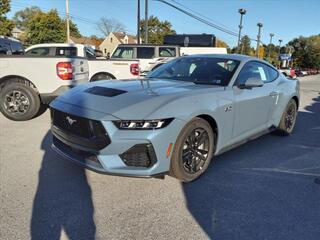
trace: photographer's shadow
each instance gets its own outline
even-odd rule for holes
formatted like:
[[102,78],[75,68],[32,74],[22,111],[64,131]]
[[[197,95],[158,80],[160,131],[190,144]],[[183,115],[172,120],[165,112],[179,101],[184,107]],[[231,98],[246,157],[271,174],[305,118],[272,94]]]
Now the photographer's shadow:
[[44,151],[41,169],[39,173],[39,182],[36,194],[34,199],[31,223],[31,235],[32,239],[46,240],[55,239],[60,239],[63,230],[68,238],[77,240],[84,239],[86,240],[95,239],[96,227],[94,221],[94,206],[93,206],[91,189],[87,181],[85,170],[70,163],[62,159],[55,153],[51,149],[52,134],[48,131],[42,142],[41,147]]

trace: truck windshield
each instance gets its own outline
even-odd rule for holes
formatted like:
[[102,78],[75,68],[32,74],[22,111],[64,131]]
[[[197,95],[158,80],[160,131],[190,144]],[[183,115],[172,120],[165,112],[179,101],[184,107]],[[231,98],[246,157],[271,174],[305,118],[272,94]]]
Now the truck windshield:
[[145,77],[150,78],[157,78],[177,80],[193,82],[197,84],[208,84],[225,86],[229,83],[235,72],[240,62],[235,60],[227,59],[212,58],[196,57],[183,57],[163,65],[151,72]]

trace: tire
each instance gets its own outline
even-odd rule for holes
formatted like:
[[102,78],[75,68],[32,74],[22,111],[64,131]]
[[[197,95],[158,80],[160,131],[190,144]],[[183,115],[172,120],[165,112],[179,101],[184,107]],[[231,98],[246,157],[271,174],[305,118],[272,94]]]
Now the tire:
[[[170,175],[178,179],[183,182],[190,182],[196,179],[205,172],[209,165],[213,156],[215,148],[215,142],[216,136],[208,122],[200,118],[194,118],[182,129],[179,135],[175,144],[171,159]],[[200,138],[200,134],[204,134],[201,143],[203,144],[198,145]],[[203,161],[200,160],[199,154],[202,155]],[[192,141],[192,136],[195,136],[194,141]]]
[[294,128],[296,122],[297,112],[297,105],[295,100],[293,99],[291,99],[287,105],[283,113],[281,118],[280,123],[275,132],[277,135],[286,136],[290,135],[292,132]]
[[34,86],[29,82],[25,80],[21,79],[11,79],[6,82],[3,86],[0,92],[0,110],[5,117],[12,120],[17,121],[21,121],[28,120],[36,116],[40,108],[41,104],[39,96]]
[[97,73],[99,74],[95,74],[90,80],[90,82],[92,82],[104,80],[109,80],[116,79],[113,76],[107,73]]

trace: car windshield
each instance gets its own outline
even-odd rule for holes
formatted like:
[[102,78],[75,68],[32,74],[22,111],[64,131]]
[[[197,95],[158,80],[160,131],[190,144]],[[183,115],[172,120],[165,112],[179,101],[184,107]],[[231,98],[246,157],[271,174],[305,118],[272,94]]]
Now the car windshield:
[[148,74],[146,78],[158,78],[178,80],[185,81],[193,82],[199,84],[209,84],[225,86],[229,83],[239,64],[239,61],[228,59],[214,58],[210,57],[206,58],[202,57],[183,57],[178,59],[171,61],[161,66]]

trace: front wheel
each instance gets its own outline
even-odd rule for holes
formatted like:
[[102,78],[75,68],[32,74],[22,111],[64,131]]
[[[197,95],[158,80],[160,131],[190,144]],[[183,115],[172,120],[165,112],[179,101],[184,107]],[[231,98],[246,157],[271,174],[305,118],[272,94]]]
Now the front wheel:
[[282,117],[279,125],[276,130],[276,133],[280,135],[286,136],[292,133],[293,130],[296,122],[297,113],[298,109],[297,110],[297,105],[294,99],[291,99],[288,104],[285,110],[282,115]]
[[208,122],[200,118],[195,118],[191,121],[184,127],[179,135],[174,147],[171,160],[170,175],[184,182],[189,182],[194,180],[198,178],[208,167],[212,159],[215,147],[215,134],[212,129]]

